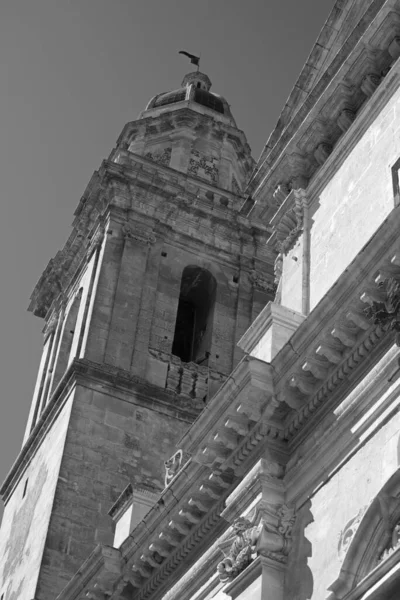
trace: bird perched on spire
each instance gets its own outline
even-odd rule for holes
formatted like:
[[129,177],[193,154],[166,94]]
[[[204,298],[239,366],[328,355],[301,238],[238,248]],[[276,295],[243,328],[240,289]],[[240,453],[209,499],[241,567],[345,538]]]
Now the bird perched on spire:
[[195,65],[199,68],[199,65],[200,57],[194,56],[196,55],[191,54],[186,51],[179,51],[179,54],[182,54],[188,57],[189,58],[191,63]]

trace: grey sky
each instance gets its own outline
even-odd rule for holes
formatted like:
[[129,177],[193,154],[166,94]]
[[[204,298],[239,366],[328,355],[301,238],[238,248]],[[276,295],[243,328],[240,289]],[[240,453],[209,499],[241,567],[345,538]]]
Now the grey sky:
[[0,176],[1,209],[0,230],[0,385],[0,480],[4,479],[20,448],[41,352],[41,321],[25,311],[30,294],[48,261],[65,242],[76,206],[92,173],[109,153],[125,123],[135,118],[151,96],[178,86],[184,74],[191,70],[188,61],[176,53],[182,49],[201,54],[201,69],[211,77],[214,91],[227,97],[239,127],[244,130],[257,158],[333,4],[332,0],[202,0],[2,0],[0,10]]

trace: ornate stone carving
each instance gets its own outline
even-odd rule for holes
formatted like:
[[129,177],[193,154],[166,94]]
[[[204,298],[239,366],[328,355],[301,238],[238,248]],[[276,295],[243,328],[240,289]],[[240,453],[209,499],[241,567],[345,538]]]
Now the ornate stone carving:
[[173,454],[171,458],[164,462],[165,468],[165,480],[164,478],[165,487],[167,487],[172,480],[176,475],[180,469],[182,465],[183,457],[183,453],[180,448],[176,453]]
[[192,150],[191,156],[189,164],[188,174],[203,178],[208,180],[217,185],[219,176],[217,165],[218,163],[218,159],[214,157],[201,154],[198,150]]
[[338,546],[338,555],[341,561],[343,560],[352,541],[359,526],[368,506],[368,505],[361,508],[355,516],[349,521],[341,532],[340,531]]
[[320,166],[321,165],[326,161],[327,157],[328,158],[332,151],[332,147],[329,143],[323,142],[321,142],[317,147],[314,152],[314,156]]
[[381,80],[380,76],[374,73],[370,73],[365,75],[361,83],[360,87],[363,93],[368,97],[372,96],[372,95],[378,86]]
[[257,270],[252,270],[250,273],[249,278],[253,285],[255,287],[264,292],[269,293],[274,295],[276,291],[276,284],[268,280],[255,271]]
[[395,339],[397,346],[400,346],[400,280],[394,277],[390,277],[379,283],[378,288],[385,291],[386,298],[383,302],[377,301],[373,301],[364,311],[368,318],[372,320],[374,324],[379,325],[385,331],[391,330],[396,332],[396,336]]
[[224,582],[232,580],[241,572],[259,555],[267,557],[279,562],[285,563],[291,548],[291,534],[295,519],[295,510],[285,505],[276,506],[265,505],[261,508],[257,508],[252,519],[239,517],[233,524],[234,537],[230,538],[220,547],[226,557],[218,564],[217,569],[220,580]]
[[382,561],[389,557],[399,546],[400,548],[400,521],[398,521],[395,526],[392,532],[390,543],[389,545],[384,551],[378,560]]
[[130,239],[135,240],[139,242],[145,243],[150,245],[156,242],[156,238],[153,232],[142,229],[137,226],[137,224],[135,228],[130,224],[126,223],[121,227],[122,234],[125,239]]
[[172,150],[171,146],[158,151],[148,152],[145,154],[145,158],[147,158],[155,162],[164,166],[169,166],[171,158]]

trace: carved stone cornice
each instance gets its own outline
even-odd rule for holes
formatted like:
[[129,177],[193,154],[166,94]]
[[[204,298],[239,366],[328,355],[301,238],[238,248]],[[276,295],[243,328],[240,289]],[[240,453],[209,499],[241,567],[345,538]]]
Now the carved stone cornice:
[[124,223],[121,229],[121,232],[125,240],[132,240],[141,243],[149,245],[156,243],[156,237],[152,231],[147,230],[142,226],[137,223]]
[[[53,302],[61,292],[65,291],[73,278],[96,247],[104,239],[106,214],[111,210],[126,212],[131,209],[133,204],[138,208],[134,199],[144,189],[146,194],[152,193],[159,198],[159,214],[157,220],[162,222],[164,212],[166,220],[176,197],[176,207],[183,225],[185,220],[179,198],[185,196],[189,201],[185,209],[187,216],[190,212],[192,221],[186,227],[192,238],[198,222],[192,223],[194,211],[206,220],[211,218],[218,227],[218,236],[236,243],[239,251],[241,236],[248,237],[251,245],[255,231],[260,239],[267,239],[267,227],[254,225],[238,214],[239,208],[234,209],[234,194],[201,182],[194,186],[184,177],[179,181],[180,174],[176,172],[170,180],[164,180],[159,176],[164,168],[160,164],[143,171],[145,159],[119,149],[112,153],[112,161],[104,161],[100,170],[94,174],[77,208],[72,232],[64,247],[49,263],[31,295],[29,310],[39,317],[45,317]],[[131,231],[131,238],[146,243],[154,243],[154,235],[145,225],[142,232]],[[230,208],[221,204],[221,199],[229,199]],[[115,161],[120,159],[127,164],[117,164]],[[147,213],[142,209],[145,219],[149,221]],[[168,196],[170,204],[165,203],[165,196]],[[235,226],[231,225],[234,218]]]
[[[376,0],[366,13],[347,41],[345,46],[339,51],[329,68],[329,74],[322,74],[314,89],[304,96],[304,102],[283,129],[275,132],[261,157],[257,168],[247,190],[257,202],[252,217],[270,219],[276,205],[273,195],[278,185],[287,185],[291,178],[292,160],[296,156],[298,168],[302,165],[302,171],[309,179],[324,164],[341,135],[350,127],[362,105],[371,97],[392,68],[399,55],[399,44],[400,22],[397,0],[386,2],[385,10],[380,10],[384,2]],[[364,43],[359,43],[362,36]]]
[[[400,257],[395,232],[400,215],[395,208],[369,243],[369,254],[360,254],[318,306],[298,328],[290,340],[297,357],[290,368],[288,360],[291,348],[277,356],[278,361],[273,363],[277,373],[282,372],[282,376],[275,381],[277,398],[292,407],[296,411],[287,420],[285,434],[290,440],[318,408],[357,369],[368,359],[374,348],[384,342],[388,332],[391,328],[397,331],[398,289],[397,281],[392,284],[393,272],[400,273]],[[336,307],[330,318],[325,318],[325,324],[320,323],[317,330],[313,325],[324,310],[324,302]],[[302,331],[313,330],[313,340],[306,342],[306,348],[301,345]],[[355,285],[352,272],[372,274]],[[337,294],[347,288],[347,294],[345,299],[333,301],[330,296]],[[372,323],[381,314],[386,300],[384,323]],[[385,293],[391,295],[389,302]],[[379,245],[373,242],[379,239]],[[372,307],[365,310],[368,305]]]

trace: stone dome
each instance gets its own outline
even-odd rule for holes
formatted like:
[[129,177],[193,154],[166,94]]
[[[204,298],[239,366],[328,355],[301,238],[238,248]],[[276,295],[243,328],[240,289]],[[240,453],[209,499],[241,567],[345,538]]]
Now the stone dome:
[[194,103],[199,105],[220,115],[224,115],[233,125],[236,125],[227,102],[223,97],[210,91],[211,86],[211,82],[207,75],[198,71],[189,73],[185,76],[179,89],[162,93],[157,95],[152,98],[146,107],[145,112],[156,109],[159,109],[169,105],[175,105],[179,103]]

